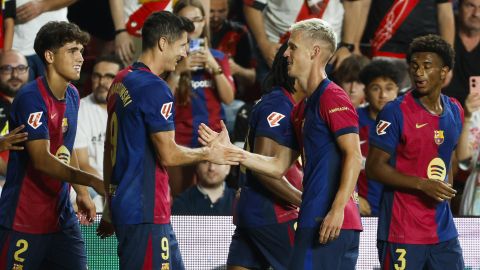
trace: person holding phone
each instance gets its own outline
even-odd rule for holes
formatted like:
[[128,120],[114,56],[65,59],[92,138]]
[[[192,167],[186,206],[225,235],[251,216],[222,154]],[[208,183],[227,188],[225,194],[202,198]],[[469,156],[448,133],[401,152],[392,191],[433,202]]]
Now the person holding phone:
[[[204,122],[217,131],[221,130],[220,120],[225,120],[225,114],[221,104],[228,104],[233,101],[235,89],[231,74],[227,56],[219,51],[209,48],[209,38],[208,28],[206,23],[207,17],[203,6],[199,0],[178,0],[173,8],[173,13],[187,18],[194,23],[195,30],[189,34],[189,39],[198,46],[191,48],[188,56],[179,63],[175,71],[168,74],[167,81],[175,96],[175,107],[176,115],[175,120],[176,132],[175,141],[181,145],[191,147],[198,147],[198,126]],[[174,196],[193,184],[195,166],[170,168],[169,172],[172,179],[172,192]]]
[[457,148],[457,159],[460,161],[460,168],[471,169],[471,172],[467,179],[460,204],[459,213],[461,215],[472,216],[480,216],[480,109],[480,76],[471,76],[469,80],[470,85],[469,89],[469,93],[465,100],[465,120],[461,135]]

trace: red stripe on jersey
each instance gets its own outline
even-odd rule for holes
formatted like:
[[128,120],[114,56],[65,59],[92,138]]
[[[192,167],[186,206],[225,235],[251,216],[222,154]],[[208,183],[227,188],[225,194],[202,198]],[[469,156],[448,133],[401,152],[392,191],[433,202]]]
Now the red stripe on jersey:
[[154,224],[170,224],[171,208],[170,191],[168,182],[169,178],[165,167],[161,166],[157,160],[155,171],[155,177],[154,214]]
[[150,231],[147,243],[146,251],[145,252],[144,261],[143,265],[142,270],[149,270],[153,269],[153,255],[152,238],[152,234]]
[[[58,206],[60,197],[57,195],[62,191],[63,182],[46,175],[36,170],[29,164],[23,182],[19,196],[18,203],[13,224],[13,229],[17,231],[28,233],[47,233],[54,232],[59,230],[59,213]],[[55,156],[57,151],[63,144],[63,136],[62,125],[66,108],[66,103],[61,101],[54,100],[48,92],[41,78],[37,78],[37,82],[38,88],[47,108],[47,113],[48,125],[50,148],[50,153]],[[35,201],[35,206],[30,205]],[[37,218],[32,220],[32,216]]]
[[[295,231],[295,229],[290,226],[288,226],[287,231],[288,229],[289,242],[291,247],[295,246],[294,245]],[[296,225],[296,222],[295,223]]]
[[1,250],[0,257],[0,269],[7,269],[7,261],[8,251],[10,247],[11,235],[9,233],[5,240],[4,244]]
[[390,244],[388,243],[387,242],[386,247],[384,252],[386,252],[382,267],[383,270],[390,270],[391,259],[390,250]]
[[[277,223],[282,223],[298,218],[298,208],[292,204],[280,203],[274,203],[274,211],[277,218]],[[300,190],[302,189],[303,172],[300,166],[297,162],[290,167],[285,176],[289,183],[294,187]]]

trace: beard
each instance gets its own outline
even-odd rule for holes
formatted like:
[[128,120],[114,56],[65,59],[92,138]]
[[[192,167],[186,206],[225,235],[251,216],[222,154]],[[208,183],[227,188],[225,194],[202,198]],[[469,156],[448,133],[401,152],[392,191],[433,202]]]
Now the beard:
[[93,95],[96,102],[100,104],[106,104],[107,102],[107,95],[104,95],[100,93],[108,92],[108,89],[102,86],[98,86],[93,92]]
[[16,89],[11,87],[8,83],[14,80],[17,81],[22,82],[19,80],[15,79],[11,79],[7,81],[7,83],[0,82],[0,92],[6,95],[7,96],[11,97],[15,97],[15,96],[18,91],[24,84],[21,84],[20,87],[16,88]]

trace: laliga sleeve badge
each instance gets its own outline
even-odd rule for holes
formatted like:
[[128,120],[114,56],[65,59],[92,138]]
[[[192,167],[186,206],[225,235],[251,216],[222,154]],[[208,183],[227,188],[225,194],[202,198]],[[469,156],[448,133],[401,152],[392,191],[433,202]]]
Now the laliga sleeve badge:
[[279,121],[285,117],[285,115],[275,112],[272,112],[267,118],[268,123],[270,127],[275,127],[280,125],[279,122]]
[[40,122],[43,112],[42,111],[38,112],[30,113],[30,114],[28,118],[28,122],[27,122],[29,126],[30,126],[34,129],[36,129],[43,124],[41,121]]
[[376,131],[377,135],[382,135],[386,134],[386,130],[391,124],[392,123],[382,120],[380,120],[376,126]]
[[161,114],[165,119],[166,121],[172,114],[172,110],[173,102],[163,103],[161,110]]

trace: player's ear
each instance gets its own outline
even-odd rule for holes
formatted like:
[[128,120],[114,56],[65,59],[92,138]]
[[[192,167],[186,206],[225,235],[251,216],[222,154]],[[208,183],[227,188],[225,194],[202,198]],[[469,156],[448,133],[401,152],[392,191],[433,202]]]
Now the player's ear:
[[319,45],[314,45],[310,55],[311,60],[312,59],[314,58],[321,53],[321,49]]
[[448,74],[450,70],[449,67],[445,66],[441,68],[441,79],[443,80],[447,77],[447,73]]
[[166,48],[168,44],[168,42],[166,38],[164,37],[160,37],[158,41],[158,46],[159,50],[163,52]]
[[54,61],[54,52],[50,50],[46,50],[44,53],[44,57],[46,61],[48,64],[52,64]]

